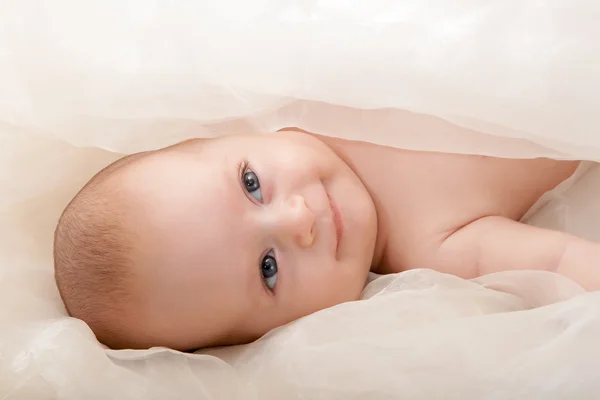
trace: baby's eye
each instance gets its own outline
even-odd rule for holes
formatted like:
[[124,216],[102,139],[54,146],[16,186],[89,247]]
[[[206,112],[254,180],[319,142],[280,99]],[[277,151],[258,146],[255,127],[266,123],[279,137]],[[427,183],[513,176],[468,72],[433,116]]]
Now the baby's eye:
[[261,274],[265,283],[269,290],[273,291],[275,287],[277,280],[278,269],[277,264],[273,251],[272,251],[265,255],[261,263]]
[[250,170],[248,168],[244,173],[242,178],[244,186],[246,190],[253,198],[262,203],[263,201],[262,194],[260,188],[260,183],[258,178],[256,174]]

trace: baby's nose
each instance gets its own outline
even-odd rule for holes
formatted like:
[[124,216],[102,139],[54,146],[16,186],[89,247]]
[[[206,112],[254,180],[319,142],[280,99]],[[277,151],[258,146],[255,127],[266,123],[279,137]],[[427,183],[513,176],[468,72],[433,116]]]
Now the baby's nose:
[[310,247],[314,241],[315,232],[314,225],[315,219],[313,214],[307,206],[304,197],[297,195],[293,195],[282,204],[280,218],[280,233],[285,241],[293,243],[300,247],[305,248]]

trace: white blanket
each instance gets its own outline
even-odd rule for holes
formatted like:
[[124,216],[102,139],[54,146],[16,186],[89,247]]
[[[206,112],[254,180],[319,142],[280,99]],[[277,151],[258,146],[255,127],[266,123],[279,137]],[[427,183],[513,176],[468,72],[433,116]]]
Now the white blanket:
[[[405,148],[512,157],[545,157],[600,160],[600,3],[584,0],[539,2],[518,0],[444,1],[372,0],[368,2],[284,0],[222,1],[110,0],[9,0],[0,2],[0,302],[0,399],[339,399],[595,399],[600,391],[600,293],[585,293],[571,281],[551,273],[525,271],[496,274],[469,281],[423,269],[373,279],[365,289],[363,300],[327,309],[280,328],[251,345],[182,354],[159,348],[146,351],[110,351],[101,346],[84,323],[67,317],[53,281],[52,234],[58,216],[70,198],[92,174],[122,154],[166,145],[190,137],[269,132],[291,125],[323,134]],[[535,225],[562,229],[600,242],[600,168],[594,166],[565,192],[556,195],[529,220]]]

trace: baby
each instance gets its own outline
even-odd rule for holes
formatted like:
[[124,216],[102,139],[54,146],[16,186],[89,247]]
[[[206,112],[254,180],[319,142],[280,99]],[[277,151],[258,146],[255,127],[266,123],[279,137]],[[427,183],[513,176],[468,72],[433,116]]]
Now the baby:
[[359,299],[369,272],[392,273],[417,268],[429,268],[467,278],[515,268],[557,271],[589,290],[600,289],[600,245],[562,233],[529,226],[518,222],[539,198],[575,173],[580,162],[543,159],[522,160],[408,151],[365,143],[322,137],[292,128],[274,134],[190,140],[165,149],[127,156],[97,174],[74,198],[61,216],[55,235],[55,276],[60,293],[70,315],[86,322],[101,342],[113,348],[143,348],[165,346],[181,350],[251,342],[274,328],[327,307]]

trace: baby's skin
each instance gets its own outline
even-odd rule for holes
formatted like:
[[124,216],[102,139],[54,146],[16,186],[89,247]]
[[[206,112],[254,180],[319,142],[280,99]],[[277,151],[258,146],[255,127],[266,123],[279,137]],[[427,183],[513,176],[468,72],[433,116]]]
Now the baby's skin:
[[124,327],[135,340],[126,347],[166,346],[182,350],[244,343],[257,339],[269,330],[330,306],[359,299],[369,271],[384,274],[426,267],[468,279],[503,270],[526,269],[556,271],[590,290],[600,289],[600,245],[560,232],[533,227],[518,222],[543,193],[552,189],[573,174],[580,162],[543,159],[522,160],[408,151],[365,143],[325,137],[290,128],[274,134],[239,136],[192,140],[136,161],[118,178],[122,196],[128,199],[128,223],[136,229],[136,240],[132,255],[136,278],[131,285],[132,299],[123,310],[130,322]]

